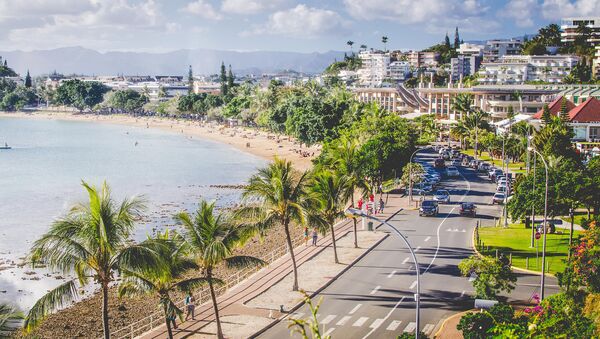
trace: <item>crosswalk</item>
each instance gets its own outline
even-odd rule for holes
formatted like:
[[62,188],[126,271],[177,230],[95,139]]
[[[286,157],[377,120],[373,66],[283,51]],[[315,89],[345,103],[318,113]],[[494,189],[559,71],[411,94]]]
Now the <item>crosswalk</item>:
[[[386,331],[401,333],[402,332],[413,333],[416,329],[416,322],[404,322],[399,320],[395,320],[382,318],[372,318],[364,316],[341,315],[331,314],[324,315],[320,313],[317,317],[320,325],[323,325],[325,331],[323,335],[330,335],[337,329],[347,326],[358,328],[362,328],[363,327],[371,329],[385,328]],[[425,324],[422,328],[422,332],[427,335],[432,335],[435,328],[435,324]],[[292,316],[297,319],[304,318],[308,321],[312,321],[312,316],[307,316],[303,313],[296,313]]]

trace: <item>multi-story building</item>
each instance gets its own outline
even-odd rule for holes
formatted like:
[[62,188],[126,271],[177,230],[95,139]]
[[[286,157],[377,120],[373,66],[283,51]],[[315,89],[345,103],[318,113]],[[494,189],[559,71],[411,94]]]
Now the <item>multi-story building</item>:
[[472,55],[479,56],[483,56],[483,52],[485,48],[485,45],[474,44],[468,43],[461,43],[459,47],[458,51],[457,51],[459,55],[466,55],[470,56]]
[[429,52],[410,51],[408,54],[408,61],[411,67],[415,68],[428,67],[434,67],[438,66],[440,55],[438,52]]
[[592,70],[595,77],[596,77],[600,76],[600,45],[595,47],[595,57],[594,55]]
[[376,86],[380,86],[388,76],[389,72],[390,58],[390,54],[382,51],[362,51],[358,53],[362,63],[361,67],[358,71],[358,77],[361,85],[369,87]]
[[410,74],[411,70],[409,62],[405,61],[395,61],[390,63],[388,72],[388,76],[391,80],[396,81],[401,81],[405,80],[408,76]]
[[452,81],[459,81],[463,77],[473,75],[478,71],[481,63],[481,57],[477,55],[460,55],[451,59],[451,77]]
[[517,39],[511,39],[509,40],[491,40],[487,41],[485,47],[483,51],[483,63],[493,62],[504,56],[519,55],[521,51],[522,45],[522,41]]
[[376,102],[381,108],[389,111],[403,114],[413,112],[418,109],[417,98],[414,97],[416,94],[401,87],[394,88],[358,88],[353,91],[357,100],[364,103]]
[[[600,101],[594,97],[591,97],[577,105],[565,98],[567,104],[568,114],[568,124],[572,129],[574,134],[573,141],[600,142]],[[563,96],[560,96],[549,105],[550,113],[555,116],[560,114],[560,109],[562,105]],[[542,118],[543,111],[541,110],[531,118],[538,120]]]
[[578,27],[582,24],[586,25],[589,29],[591,34],[587,41],[593,45],[600,45],[600,17],[577,17],[575,18],[563,18],[561,22],[561,27],[562,31],[561,36],[561,41],[564,43],[571,43],[575,41],[576,37],[580,35]]
[[538,56],[515,55],[500,57],[497,62],[486,62],[482,63],[479,73],[479,81],[483,84],[523,84],[529,81],[540,81],[550,83],[561,83],[564,77],[568,75],[579,60],[576,56],[566,55],[548,55]]

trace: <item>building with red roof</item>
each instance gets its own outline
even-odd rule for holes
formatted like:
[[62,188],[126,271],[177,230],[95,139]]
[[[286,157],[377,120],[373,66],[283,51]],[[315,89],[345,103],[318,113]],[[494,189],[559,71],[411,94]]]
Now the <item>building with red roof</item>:
[[[548,104],[549,109],[552,116],[557,116],[559,113],[561,108],[563,97],[564,96],[560,96],[555,99],[555,100]],[[534,114],[532,118],[535,119],[541,119],[543,114],[543,106],[538,112]],[[567,110],[571,110],[575,108],[576,106],[574,103],[569,100],[567,100]]]
[[574,140],[584,140],[590,142],[600,142],[600,100],[593,97],[591,97],[584,102],[569,111],[569,125],[572,126],[574,134]]

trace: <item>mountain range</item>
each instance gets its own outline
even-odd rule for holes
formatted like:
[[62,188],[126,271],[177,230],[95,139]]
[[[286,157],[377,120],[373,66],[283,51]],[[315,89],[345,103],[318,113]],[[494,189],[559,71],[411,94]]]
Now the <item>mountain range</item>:
[[127,75],[186,75],[188,71],[188,66],[192,65],[194,74],[214,74],[219,72],[221,62],[232,66],[233,71],[239,74],[255,74],[270,73],[286,70],[308,73],[320,73],[330,64],[334,61],[343,59],[344,52],[335,51],[307,53],[267,51],[231,51],[200,49],[184,49],[161,53],[133,52],[101,52],[81,47],[67,47],[48,50],[18,51],[0,51],[0,56],[8,60],[8,65],[23,76],[29,70],[32,76],[47,74],[54,71],[65,74],[106,75],[122,74]]

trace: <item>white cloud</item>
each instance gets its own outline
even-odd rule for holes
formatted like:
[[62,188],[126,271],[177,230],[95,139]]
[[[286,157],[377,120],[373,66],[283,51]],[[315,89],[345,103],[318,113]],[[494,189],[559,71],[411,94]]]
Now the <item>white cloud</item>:
[[575,17],[584,16],[600,16],[600,1],[596,0],[577,0],[573,1],[567,0],[544,0],[542,4],[542,14],[544,18],[552,20],[557,20],[564,17],[575,16]]
[[242,35],[265,34],[271,34],[305,38],[311,38],[327,34],[338,34],[346,31],[346,24],[339,14],[334,11],[309,7],[303,4],[300,4],[293,8],[273,13],[266,24],[255,27],[253,30],[242,32]]
[[372,0],[368,1],[360,0],[343,0],[347,11],[353,17],[359,20],[387,20],[397,22],[401,24],[421,24],[430,32],[444,32],[457,26],[462,31],[491,32],[499,28],[499,24],[492,20],[483,18],[490,8],[482,5],[480,0],[419,0],[417,4],[412,0]]
[[182,10],[191,14],[197,15],[205,19],[214,20],[222,20],[222,15],[216,10],[214,8],[211,4],[204,0],[197,0],[187,4]]
[[537,0],[510,0],[500,13],[501,16],[514,19],[515,24],[520,27],[534,27],[534,16],[538,11],[538,4]]
[[223,0],[221,7],[221,10],[225,12],[237,14],[254,14],[278,8],[289,1],[285,0]]

